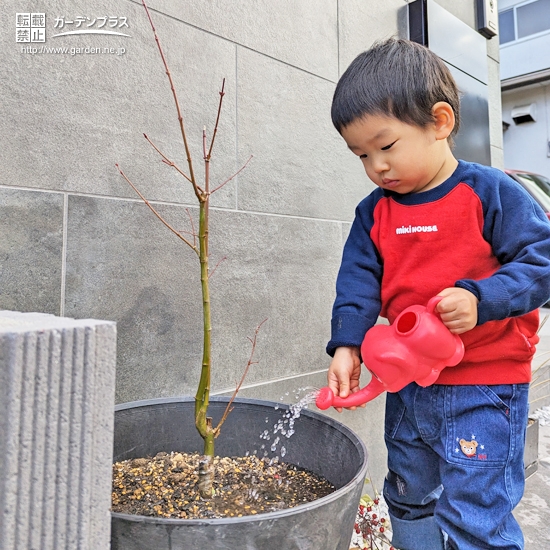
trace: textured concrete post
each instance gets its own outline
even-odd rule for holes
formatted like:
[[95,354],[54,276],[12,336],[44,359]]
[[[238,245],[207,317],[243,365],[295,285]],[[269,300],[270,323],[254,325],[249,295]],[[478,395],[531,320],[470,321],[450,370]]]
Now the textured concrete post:
[[116,326],[112,322],[61,318],[46,314],[0,311],[0,549],[5,550],[50,550],[74,549],[107,550],[110,545],[110,498],[116,350]]

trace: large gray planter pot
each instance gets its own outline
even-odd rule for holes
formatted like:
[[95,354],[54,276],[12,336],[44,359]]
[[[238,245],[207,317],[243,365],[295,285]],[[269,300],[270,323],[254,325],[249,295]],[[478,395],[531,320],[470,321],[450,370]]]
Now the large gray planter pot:
[[[289,438],[283,438],[286,450],[285,461],[307,469],[326,478],[337,487],[335,492],[316,501],[285,510],[240,518],[193,520],[168,519],[112,513],[112,550],[185,550],[214,548],[218,550],[264,550],[275,547],[279,550],[348,550],[358,505],[361,495],[367,467],[367,452],[364,444],[349,428],[331,418],[305,409],[295,423],[295,434]],[[201,451],[202,442],[194,427],[194,400],[190,398],[138,401],[117,406],[115,412],[114,461],[154,455],[161,451]],[[267,442],[259,437],[266,428],[270,428],[281,418],[286,407],[265,401],[237,399],[216,443],[216,454],[222,456],[243,456],[246,452],[264,454],[260,446]],[[228,398],[212,398],[209,411],[215,424],[225,409]]]

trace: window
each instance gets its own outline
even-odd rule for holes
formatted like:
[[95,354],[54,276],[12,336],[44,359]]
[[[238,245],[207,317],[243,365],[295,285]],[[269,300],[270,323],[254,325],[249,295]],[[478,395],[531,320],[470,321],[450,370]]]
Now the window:
[[503,44],[535,34],[550,30],[550,0],[537,0],[524,3],[509,9],[504,10],[499,13],[499,43]]
[[500,44],[502,44],[515,40],[514,15],[514,9],[510,9],[499,13],[499,28]]
[[550,0],[539,0],[523,5],[516,8],[517,26],[517,30],[518,38],[522,38],[534,34],[550,29]]

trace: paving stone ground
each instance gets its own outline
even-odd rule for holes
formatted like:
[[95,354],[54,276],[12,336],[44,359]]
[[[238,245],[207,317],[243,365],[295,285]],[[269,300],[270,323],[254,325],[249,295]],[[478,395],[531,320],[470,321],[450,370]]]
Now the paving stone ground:
[[[546,399],[541,401],[539,412],[542,412],[539,429],[539,458],[537,471],[526,480],[526,487],[524,496],[520,504],[516,509],[515,515],[523,529],[525,540],[525,550],[550,549],[550,408],[548,404],[550,400]],[[550,317],[539,333],[541,340],[537,348],[537,357],[544,357],[550,350]],[[541,318],[550,313],[550,309],[545,308],[541,310]]]

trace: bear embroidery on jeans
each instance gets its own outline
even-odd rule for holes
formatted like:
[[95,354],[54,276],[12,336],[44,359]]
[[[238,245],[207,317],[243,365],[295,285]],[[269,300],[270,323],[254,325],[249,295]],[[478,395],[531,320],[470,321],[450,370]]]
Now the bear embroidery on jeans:
[[459,443],[462,451],[468,458],[471,458],[476,456],[476,451],[478,444],[478,442],[474,440],[470,441],[467,441],[463,439],[460,439]]

